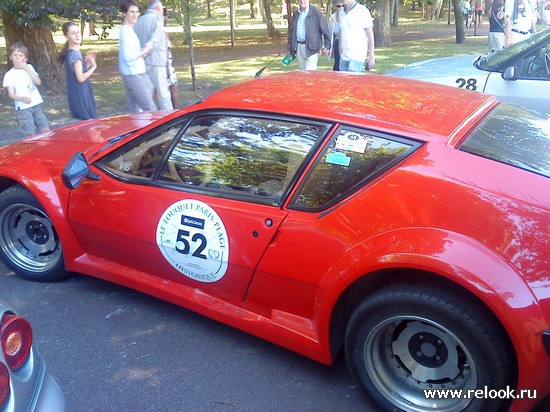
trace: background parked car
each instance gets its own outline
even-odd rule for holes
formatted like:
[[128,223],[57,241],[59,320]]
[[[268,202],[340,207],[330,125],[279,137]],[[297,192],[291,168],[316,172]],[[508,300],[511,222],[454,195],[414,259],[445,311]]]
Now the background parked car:
[[386,72],[390,76],[411,78],[495,95],[501,100],[517,104],[544,114],[550,114],[550,29],[546,29],[529,38],[499,51],[485,55],[460,56],[434,59],[414,63]]

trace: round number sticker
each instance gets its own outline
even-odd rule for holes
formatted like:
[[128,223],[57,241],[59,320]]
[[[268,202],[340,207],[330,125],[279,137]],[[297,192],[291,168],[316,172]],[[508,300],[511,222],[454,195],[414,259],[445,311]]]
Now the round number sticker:
[[229,248],[228,236],[221,218],[210,206],[201,201],[188,199],[180,201],[170,206],[162,215],[157,226],[157,244],[162,254],[173,267],[186,276],[200,282],[216,282],[224,276],[228,266]]

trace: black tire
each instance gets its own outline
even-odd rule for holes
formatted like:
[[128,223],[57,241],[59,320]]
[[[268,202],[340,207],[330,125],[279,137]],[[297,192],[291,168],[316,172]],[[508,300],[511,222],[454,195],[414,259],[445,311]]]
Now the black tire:
[[61,244],[52,222],[36,198],[26,189],[20,185],[16,185],[0,193],[0,258],[6,266],[18,275],[24,278],[35,281],[56,281],[66,276],[67,272],[65,268]]
[[425,284],[403,284],[383,287],[363,301],[352,316],[346,332],[345,349],[348,367],[355,380],[360,383],[369,398],[375,402],[385,411],[401,410],[418,412],[431,411],[445,412],[456,411],[504,411],[506,400],[490,399],[478,399],[472,394],[471,398],[427,399],[424,390],[445,389],[468,391],[480,389],[497,390],[513,387],[515,364],[509,342],[493,315],[483,306],[466,294],[451,288]]

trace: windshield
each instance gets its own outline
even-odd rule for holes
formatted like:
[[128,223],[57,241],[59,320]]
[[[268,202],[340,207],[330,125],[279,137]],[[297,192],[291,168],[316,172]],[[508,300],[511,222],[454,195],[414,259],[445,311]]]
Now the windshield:
[[520,55],[535,44],[540,42],[540,47],[543,47],[546,43],[550,42],[550,29],[546,29],[518,43],[512,45],[501,50],[482,56],[474,63],[477,68],[489,71],[502,71],[506,69],[510,63],[509,61]]

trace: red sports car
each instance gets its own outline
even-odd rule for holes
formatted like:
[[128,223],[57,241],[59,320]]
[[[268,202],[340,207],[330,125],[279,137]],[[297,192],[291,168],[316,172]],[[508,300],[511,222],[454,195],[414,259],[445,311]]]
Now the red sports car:
[[482,94],[386,76],[320,72],[297,72],[260,78],[226,88],[195,105],[173,112],[144,113],[83,122],[0,148],[0,255],[7,266],[25,278],[41,281],[60,280],[68,270],[106,279],[164,299],[241,329],[327,364],[343,349],[351,372],[369,397],[384,410],[437,411],[526,411],[550,398],[550,121]]

